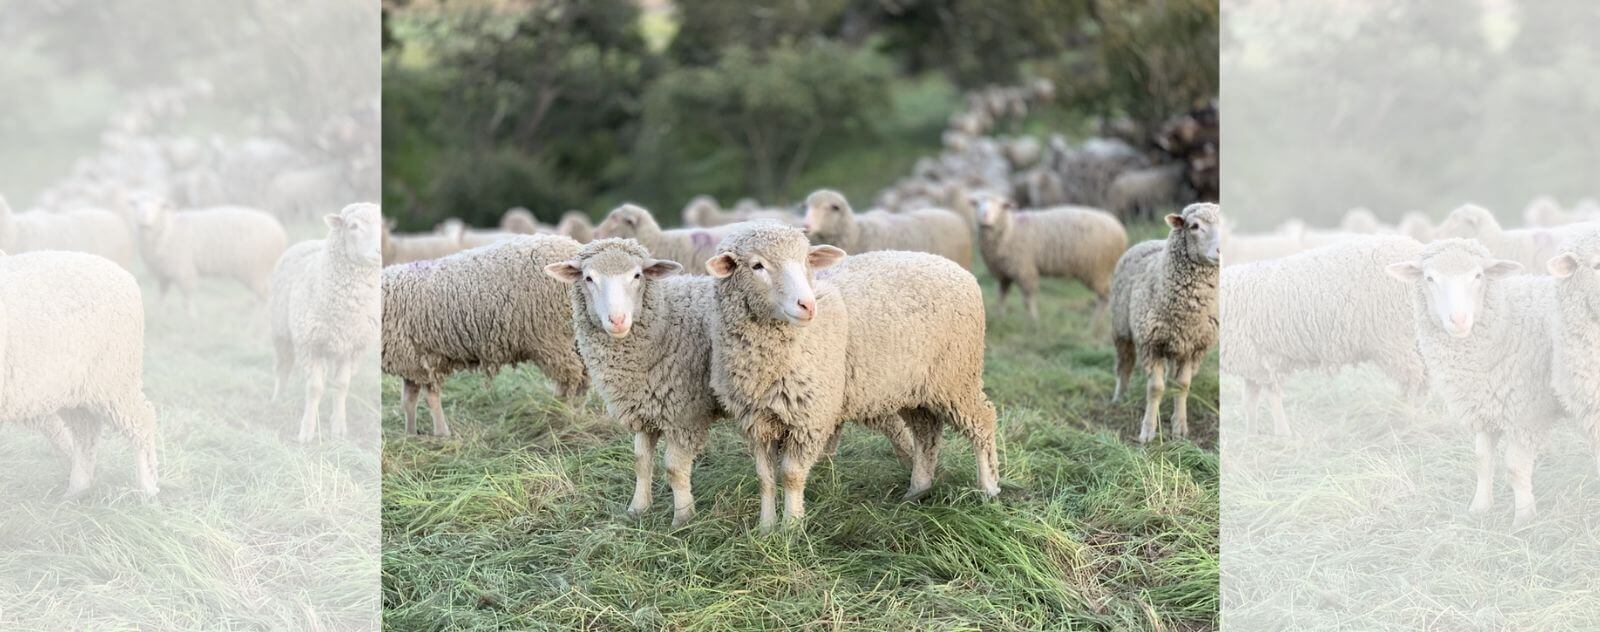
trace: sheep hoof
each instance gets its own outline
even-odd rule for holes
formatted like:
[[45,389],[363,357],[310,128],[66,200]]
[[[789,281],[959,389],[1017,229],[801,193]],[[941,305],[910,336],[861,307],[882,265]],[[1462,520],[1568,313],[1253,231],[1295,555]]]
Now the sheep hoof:
[[1535,511],[1531,509],[1518,511],[1514,515],[1512,526],[1514,530],[1525,527],[1531,522],[1535,515]]
[[1491,508],[1492,502],[1487,499],[1478,498],[1473,500],[1468,509],[1468,513],[1472,515],[1480,515],[1485,513]]
[[299,444],[309,444],[315,439],[314,433],[298,433],[295,440]]
[[677,529],[681,528],[691,521],[693,517],[693,512],[689,512],[684,514],[675,514],[671,526],[673,529]]
[[89,488],[88,484],[77,488],[69,487],[62,496],[63,501],[74,501],[82,498]]
[[908,490],[902,497],[902,502],[916,502],[926,496],[931,489],[931,485],[919,489],[913,488]]

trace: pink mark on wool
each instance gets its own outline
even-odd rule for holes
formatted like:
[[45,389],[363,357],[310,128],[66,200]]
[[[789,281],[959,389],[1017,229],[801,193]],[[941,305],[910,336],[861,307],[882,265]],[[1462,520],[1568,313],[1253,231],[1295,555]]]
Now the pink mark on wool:
[[426,259],[415,261],[406,264],[406,269],[411,271],[424,272],[429,271],[438,266],[436,261],[432,259]]
[[695,249],[704,249],[713,247],[715,244],[713,235],[709,232],[705,231],[696,231],[691,234],[691,242]]

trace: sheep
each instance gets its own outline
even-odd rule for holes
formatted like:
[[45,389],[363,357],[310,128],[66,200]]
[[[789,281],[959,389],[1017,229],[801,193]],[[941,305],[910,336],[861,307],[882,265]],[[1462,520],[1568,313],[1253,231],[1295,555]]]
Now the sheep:
[[135,256],[135,247],[128,226],[124,220],[113,212],[99,209],[82,209],[52,213],[37,211],[14,213],[4,197],[0,195],[0,249],[14,254],[36,251],[61,250],[91,253],[107,258],[127,270],[131,270]]
[[753,200],[743,200],[730,212],[722,212],[715,199],[709,196],[701,195],[694,198],[686,205],[682,212],[682,217],[686,226],[700,228],[710,228],[744,221],[763,220],[770,220],[788,223],[796,223],[796,217],[784,209],[763,209]]
[[194,312],[192,299],[199,280],[204,277],[233,279],[246,286],[261,300],[267,299],[272,272],[288,241],[286,232],[277,219],[268,213],[244,207],[226,206],[176,212],[164,198],[146,197],[135,203],[138,213],[139,240],[144,262],[158,282],[163,296],[173,284],[178,288],[190,313]]
[[461,249],[469,249],[491,244],[511,238],[521,233],[498,230],[483,230],[471,228],[462,220],[458,218],[448,218],[434,229],[436,235],[459,235]]
[[588,243],[594,239],[594,227],[587,214],[576,210],[570,210],[563,214],[556,228],[556,233],[569,237],[582,244]]
[[705,275],[703,263],[715,254],[715,245],[737,225],[728,225],[709,228],[696,228],[663,230],[648,210],[632,204],[624,204],[612,210],[595,231],[595,236],[601,238],[631,238],[641,243],[653,256],[681,263],[686,274]]
[[275,378],[272,397],[275,401],[296,366],[303,367],[307,376],[304,409],[296,439],[303,443],[313,441],[318,431],[319,410],[327,371],[332,368],[333,390],[330,429],[334,438],[346,435],[346,402],[351,375],[367,350],[378,342],[381,301],[379,274],[381,266],[380,239],[382,220],[377,205],[357,202],[323,218],[329,229],[325,239],[299,242],[284,252],[272,273],[269,312],[275,359]]
[[1096,294],[1097,302],[1093,321],[1098,322],[1108,303],[1113,272],[1127,245],[1126,231],[1118,220],[1104,211],[1082,207],[1062,207],[1020,212],[1011,198],[992,195],[977,195],[971,203],[979,209],[979,246],[988,271],[998,280],[998,313],[1004,317],[1006,297],[1013,282],[1020,287],[1031,319],[1038,321],[1036,298],[1040,276],[1058,276],[1076,279]]
[[1116,385],[1112,401],[1119,401],[1128,387],[1136,358],[1148,378],[1146,406],[1138,439],[1143,444],[1154,438],[1161,400],[1165,390],[1166,371],[1171,365],[1178,385],[1171,422],[1173,435],[1183,438],[1187,433],[1187,401],[1191,380],[1208,350],[1216,344],[1218,335],[1217,288],[1221,214],[1217,204],[1197,203],[1165,218],[1171,229],[1168,239],[1146,241],[1125,252],[1115,270],[1112,291],[1113,340],[1116,351]]
[[824,278],[814,278],[815,271],[831,267],[846,255],[838,247],[811,244],[799,229],[768,222],[754,222],[727,236],[706,266],[715,280],[712,319],[712,388],[750,440],[761,488],[761,529],[771,529],[777,522],[775,483],[778,466],[783,471],[786,521],[791,524],[803,517],[806,476],[844,419],[856,419],[882,429],[905,418],[913,438],[912,479],[906,498],[917,498],[931,487],[942,424],[954,424],[973,443],[979,486],[987,498],[999,495],[994,409],[982,390],[984,316],[982,297],[975,278],[953,262],[921,252],[874,252],[852,256]]
[[1116,175],[1107,188],[1105,198],[1106,207],[1121,217],[1152,217],[1163,209],[1171,208],[1193,196],[1185,191],[1185,165],[1175,164],[1129,170]]
[[1581,203],[1569,211],[1562,209],[1555,199],[1546,196],[1541,196],[1532,200],[1523,212],[1524,223],[1531,227],[1557,227],[1577,223],[1591,221],[1600,221],[1600,212]]
[[1522,270],[1530,272],[1543,269],[1546,263],[1555,256],[1557,248],[1566,236],[1582,233],[1597,224],[1591,223],[1582,223],[1550,228],[1504,229],[1490,211],[1476,205],[1468,204],[1454,210],[1437,229],[1435,238],[1463,238],[1476,239],[1496,255],[1522,264]]
[[1386,234],[1396,233],[1396,228],[1384,225],[1372,211],[1363,207],[1355,207],[1346,212],[1341,221],[1340,230],[1345,233],[1365,235]]
[[1495,258],[1489,249],[1474,241],[1456,238],[1429,243],[1415,260],[1389,265],[1388,273],[1411,287],[1418,348],[1429,369],[1430,387],[1441,396],[1451,416],[1468,424],[1475,433],[1477,487],[1468,512],[1482,513],[1491,507],[1495,444],[1508,438],[1505,457],[1515,499],[1514,527],[1523,525],[1537,513],[1530,480],[1538,445],[1563,411],[1551,382],[1553,377],[1549,315],[1555,310],[1555,277],[1516,274],[1523,268],[1519,262]]
[[1398,233],[1409,237],[1423,243],[1434,241],[1435,228],[1430,217],[1418,211],[1410,211],[1405,213],[1396,229]]
[[139,490],[148,497],[157,494],[156,423],[154,409],[143,394],[144,314],[140,290],[132,275],[110,261],[92,254],[56,251],[8,255],[0,253],[0,363],[0,422],[18,422],[41,427],[68,456],[71,464],[66,497],[79,497],[92,483],[96,462],[96,445],[103,422],[126,434],[134,449],[136,479]]
[[1044,149],[1043,145],[1037,138],[1025,136],[1013,139],[1006,143],[1003,148],[1004,154],[1011,167],[1015,169],[1027,169],[1037,164],[1043,155]]
[[972,228],[952,211],[931,208],[895,214],[877,211],[856,215],[843,195],[833,190],[823,189],[810,193],[805,202],[804,230],[814,244],[832,245],[854,254],[880,250],[902,250],[926,252],[946,257],[966,269],[971,269],[973,242]]
[[1372,236],[1272,260],[1231,267],[1222,270],[1219,302],[1224,324],[1219,335],[1223,369],[1246,380],[1244,412],[1248,427],[1261,394],[1265,391],[1276,434],[1288,435],[1290,431],[1282,405],[1281,381],[1295,371],[1346,366],[1370,361],[1398,383],[1410,401],[1419,400],[1426,386],[1426,370],[1415,346],[1416,332],[1407,291],[1387,279],[1386,266],[1415,259],[1424,246],[1415,240],[1401,236]]
[[1571,239],[1563,245],[1559,254],[1547,263],[1547,270],[1556,280],[1556,298],[1551,327],[1553,342],[1552,386],[1571,417],[1583,422],[1590,436],[1600,465],[1600,229]]
[[557,396],[576,397],[588,388],[584,367],[576,351],[572,317],[565,286],[541,272],[548,264],[574,259],[580,244],[565,236],[525,235],[441,258],[385,267],[382,272],[381,364],[384,372],[403,378],[402,404],[408,437],[415,433],[415,411],[419,390],[426,389],[435,436],[449,436],[450,430],[439,402],[443,380],[460,369],[479,369],[491,373],[501,367],[531,361],[552,381]]
[[531,211],[524,207],[513,207],[505,211],[499,224],[500,230],[504,232],[523,234],[533,234],[541,232],[539,224]]
[[1231,227],[1223,226],[1222,243],[1223,265],[1230,267],[1260,261],[1277,259],[1298,253],[1308,249],[1302,240],[1303,227],[1299,225],[1289,225],[1269,234],[1242,234],[1232,231]]
[[385,266],[403,264],[418,261],[435,259],[459,252],[463,249],[463,236],[461,230],[453,230],[438,234],[421,234],[403,235],[393,233],[393,220],[384,222],[381,238],[382,261]]

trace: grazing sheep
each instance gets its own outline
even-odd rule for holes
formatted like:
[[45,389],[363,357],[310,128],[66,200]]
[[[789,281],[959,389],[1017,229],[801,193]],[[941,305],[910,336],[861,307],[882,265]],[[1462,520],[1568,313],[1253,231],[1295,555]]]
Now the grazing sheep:
[[532,212],[524,207],[514,207],[505,211],[499,224],[500,230],[504,232],[523,234],[535,234],[543,231]]
[[419,234],[405,235],[392,233],[393,221],[389,220],[384,223],[381,239],[382,262],[386,266],[435,259],[453,254],[463,249],[463,236],[461,230],[452,230],[436,234]]
[[351,376],[368,349],[378,342],[381,299],[379,280],[381,261],[379,241],[383,223],[378,206],[368,203],[346,205],[339,213],[324,217],[329,229],[326,239],[299,242],[284,252],[273,272],[269,305],[275,360],[273,399],[277,398],[296,365],[304,368],[307,376],[305,405],[296,440],[309,443],[318,433],[319,407],[328,370],[332,369],[333,385],[330,420],[331,434],[337,438],[346,434],[346,402]]
[[1038,163],[1044,153],[1044,146],[1037,138],[1025,136],[1013,139],[1005,143],[1003,147],[1004,154],[1011,167],[1015,169],[1028,169]]
[[1186,207],[1182,213],[1165,217],[1171,229],[1168,239],[1142,242],[1124,254],[1115,271],[1112,292],[1113,339],[1116,350],[1116,388],[1112,400],[1119,400],[1128,387],[1135,361],[1144,367],[1148,380],[1146,407],[1138,440],[1143,444],[1154,438],[1168,367],[1172,368],[1178,385],[1171,424],[1174,436],[1187,436],[1187,401],[1191,380],[1208,350],[1216,344],[1218,324],[1217,294],[1221,215],[1218,205],[1200,202]]
[[673,527],[680,526],[693,517],[694,505],[690,481],[695,458],[702,452],[712,421],[726,416],[710,387],[711,344],[707,312],[714,306],[710,276],[673,276],[682,266],[674,261],[653,259],[635,240],[603,239],[584,246],[574,258],[545,266],[544,273],[570,286],[571,320],[579,350],[593,387],[605,402],[608,414],[634,432],[636,487],[628,512],[637,518],[650,507],[655,444],[665,438],[665,464],[674,501]]
[[1550,317],[1555,308],[1556,279],[1548,276],[1516,275],[1522,267],[1517,261],[1497,259],[1483,245],[1466,239],[1447,239],[1427,245],[1416,260],[1392,264],[1388,273],[1413,287],[1413,309],[1418,348],[1428,367],[1431,388],[1439,394],[1452,418],[1469,424],[1476,436],[1477,489],[1468,511],[1478,514],[1491,508],[1495,447],[1502,439],[1509,440],[1505,456],[1515,499],[1514,526],[1525,524],[1536,512],[1531,479],[1537,447],[1564,412],[1553,388]]
[[1408,290],[1387,280],[1387,265],[1416,259],[1423,244],[1403,236],[1372,236],[1272,260],[1229,267],[1221,272],[1220,307],[1223,319],[1220,335],[1223,369],[1246,380],[1245,418],[1249,426],[1261,393],[1266,392],[1276,434],[1290,434],[1282,403],[1282,381],[1291,374],[1301,370],[1333,368],[1371,362],[1396,381],[1411,400],[1419,399],[1426,384],[1426,371],[1415,345],[1416,334]]
[[0,420],[40,426],[71,462],[66,497],[74,497],[86,491],[92,482],[96,463],[96,444],[104,422],[126,434],[134,449],[137,486],[145,495],[157,494],[156,427],[154,409],[143,394],[144,313],[139,287],[130,274],[104,258],[84,253],[49,251],[0,256]]
[[382,371],[403,378],[402,403],[408,437],[415,432],[415,411],[419,389],[426,389],[435,436],[451,434],[439,400],[443,381],[456,371],[474,369],[492,373],[501,367],[531,360],[553,383],[557,396],[577,396],[588,387],[582,360],[577,356],[567,287],[542,273],[545,266],[575,258],[580,244],[564,236],[526,235],[437,259],[385,267],[382,272]]
[[648,210],[632,204],[625,204],[613,210],[595,231],[595,236],[601,238],[631,238],[641,243],[655,257],[681,263],[686,274],[705,275],[703,263],[715,254],[716,244],[736,226],[730,225],[708,228],[695,228],[663,230]]
[[1409,211],[1403,215],[1401,221],[1396,230],[1400,234],[1404,235],[1423,243],[1433,242],[1436,229],[1428,216],[1418,211]]
[[1108,187],[1105,196],[1106,207],[1120,217],[1129,218],[1152,217],[1163,210],[1172,208],[1194,197],[1185,191],[1185,168],[1182,163],[1128,170],[1115,176]]
[[131,269],[135,255],[135,247],[127,223],[115,213],[98,209],[84,209],[51,213],[36,211],[14,213],[4,197],[0,195],[0,249],[13,254],[37,251],[60,250],[91,253],[109,259],[125,269]]
[[814,279],[815,271],[831,267],[846,255],[840,249],[825,245],[811,246],[800,230],[772,223],[749,223],[720,242],[718,255],[706,264],[715,281],[716,308],[712,318],[712,388],[750,440],[761,485],[761,527],[768,530],[776,524],[776,473],[782,470],[786,520],[792,523],[803,516],[805,478],[844,419],[855,419],[885,430],[905,418],[913,435],[912,480],[906,497],[915,499],[931,486],[942,424],[951,423],[971,440],[977,459],[978,483],[989,498],[999,493],[995,445],[995,410],[982,391],[984,315],[981,293],[973,276],[947,260],[923,253],[877,252],[853,256],[824,279]]
[[1596,225],[1588,223],[1571,224],[1554,228],[1504,229],[1491,212],[1479,206],[1468,204],[1454,210],[1438,228],[1435,236],[1440,239],[1447,238],[1476,239],[1497,256],[1521,263],[1523,271],[1532,273],[1543,271],[1547,262],[1554,257],[1561,242],[1568,236],[1582,233]]
[[229,206],[175,212],[165,199],[144,198],[137,202],[140,247],[146,266],[156,278],[164,296],[169,286],[177,285],[189,310],[193,314],[192,296],[202,277],[233,279],[246,286],[262,300],[267,299],[273,269],[286,247],[288,239],[283,226],[270,214],[250,208]]
[[1557,279],[1555,308],[1551,325],[1554,342],[1552,377],[1555,390],[1570,416],[1582,422],[1589,433],[1600,464],[1600,229],[1568,241],[1547,265],[1549,273]]
[[483,230],[471,228],[462,220],[458,218],[449,218],[436,227],[435,234],[444,235],[459,235],[461,249],[470,249],[502,241],[521,234],[502,230]]
[[575,209],[564,213],[556,228],[556,233],[569,237],[582,244],[588,243],[594,239],[595,228],[586,214]]
[[783,209],[763,209],[753,200],[743,200],[731,211],[723,213],[714,198],[704,195],[694,197],[685,207],[682,212],[683,221],[686,226],[698,228],[708,228],[746,221],[763,220],[770,220],[793,224],[797,222],[797,217]]
[[1003,317],[1005,313],[1005,300],[1012,284],[1019,284],[1031,318],[1038,320],[1036,298],[1040,276],[1053,276],[1077,279],[1097,295],[1094,321],[1098,321],[1109,302],[1112,276],[1118,261],[1127,247],[1127,234],[1121,223],[1104,211],[1081,207],[1065,207],[1019,212],[1010,198],[991,195],[976,195],[971,203],[979,210],[979,246],[987,267],[998,283],[998,312]]
[[973,244],[972,229],[957,213],[942,209],[925,209],[895,214],[877,211],[857,215],[843,195],[835,191],[825,189],[812,192],[806,199],[804,229],[814,243],[832,245],[854,254],[882,250],[899,250],[925,252],[945,257],[967,269],[971,269]]

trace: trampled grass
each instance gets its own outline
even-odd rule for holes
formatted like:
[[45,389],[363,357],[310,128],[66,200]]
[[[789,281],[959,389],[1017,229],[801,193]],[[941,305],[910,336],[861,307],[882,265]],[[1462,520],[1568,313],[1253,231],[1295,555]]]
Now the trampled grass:
[[[480,375],[460,375],[446,385],[446,409],[457,437],[401,439],[396,381],[384,381],[384,617],[391,629],[987,629],[1213,629],[1218,619],[1218,459],[1214,449],[1217,389],[1214,359],[1196,381],[1192,411],[1198,441],[1156,442],[1146,449],[1131,443],[1141,403],[1110,404],[1112,353],[1104,325],[1093,331],[1087,321],[1093,296],[1075,283],[1050,282],[1041,301],[1042,321],[1033,325],[1019,310],[989,323],[986,386],[1000,413],[1002,496],[986,503],[975,493],[974,460],[964,441],[948,432],[934,491],[916,504],[899,501],[909,476],[879,434],[851,426],[836,456],[819,464],[810,481],[805,529],[763,535],[756,531],[757,481],[743,441],[731,423],[718,426],[694,476],[698,515],[682,529],[672,530],[663,477],[657,474],[653,509],[639,521],[623,515],[632,489],[631,443],[625,430],[606,419],[596,396],[573,409],[553,397],[534,369],[501,372],[489,389]],[[980,271],[992,304],[993,282]]]

